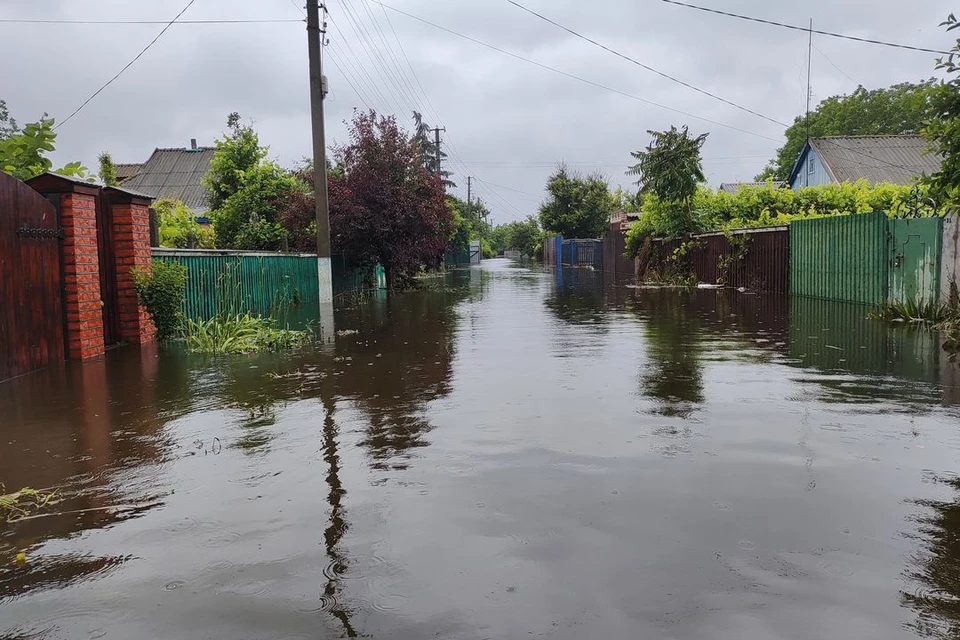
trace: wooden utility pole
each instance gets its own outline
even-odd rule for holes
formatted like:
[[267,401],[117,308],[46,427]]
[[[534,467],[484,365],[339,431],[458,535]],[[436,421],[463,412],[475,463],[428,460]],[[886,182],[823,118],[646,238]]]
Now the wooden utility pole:
[[320,303],[332,303],[332,278],[330,261],[331,253],[328,200],[324,118],[324,100],[326,93],[326,80],[323,75],[322,58],[322,50],[326,29],[325,18],[321,24],[321,9],[325,15],[326,7],[317,0],[306,0],[311,114],[313,147],[315,210],[317,233],[317,248]]
[[441,176],[441,139],[440,135],[441,131],[446,132],[445,128],[438,127],[433,130],[435,135],[435,175]]
[[472,205],[472,176],[467,176],[468,187],[467,188],[467,195],[468,207]]

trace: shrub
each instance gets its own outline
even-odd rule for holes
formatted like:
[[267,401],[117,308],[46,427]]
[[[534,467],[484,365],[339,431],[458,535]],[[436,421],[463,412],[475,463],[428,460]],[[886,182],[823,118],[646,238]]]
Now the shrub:
[[159,261],[153,263],[152,268],[146,269],[134,267],[131,271],[139,303],[144,306],[152,318],[156,329],[156,338],[161,341],[168,340],[178,335],[182,326],[182,318],[181,307],[185,297],[187,269],[184,265],[174,262]]

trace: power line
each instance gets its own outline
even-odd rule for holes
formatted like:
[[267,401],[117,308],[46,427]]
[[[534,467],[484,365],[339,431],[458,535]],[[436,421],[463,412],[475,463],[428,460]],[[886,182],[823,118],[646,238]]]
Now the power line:
[[[164,20],[82,20],[60,19],[21,19],[1,18],[0,23],[15,24],[41,24],[84,25],[146,25],[169,24]],[[198,19],[177,21],[177,25],[214,24],[251,24],[274,23],[301,23],[305,21],[296,19]]]
[[652,67],[607,46],[522,5],[514,0],[507,0],[508,3],[571,34],[631,63],[678,84],[750,114],[784,127],[788,127],[789,125],[717,95]]
[[195,0],[189,0],[182,10],[170,21],[165,26],[149,44],[145,47],[128,63],[114,76],[99,88],[78,107],[66,118],[54,127],[54,131],[72,119],[78,113],[98,95],[117,79],[149,50],[178,19],[194,4]]
[[[724,11],[703,7],[674,0],[660,0],[664,2],[670,4],[706,12],[758,23],[804,32],[811,31],[807,27],[783,23]],[[812,32],[821,35],[877,45],[928,53],[947,55],[951,52],[939,50],[900,44],[819,30],[812,30]]]
[[400,14],[492,50],[550,71],[595,87],[654,106],[699,120],[779,143],[780,140],[751,131],[705,118],[651,101],[646,99],[602,84],[561,70],[525,57],[458,32],[377,0],[369,0]]
[[815,45],[812,47],[832,66],[839,72],[852,82],[860,87],[860,83],[854,79],[836,64],[820,49]]

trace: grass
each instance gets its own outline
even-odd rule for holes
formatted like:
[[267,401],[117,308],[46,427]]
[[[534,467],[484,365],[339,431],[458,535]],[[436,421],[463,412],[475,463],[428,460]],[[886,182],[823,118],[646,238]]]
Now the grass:
[[189,352],[209,354],[247,354],[265,351],[282,351],[296,349],[308,341],[308,332],[279,328],[274,320],[246,313],[232,316],[217,316],[208,320],[187,320],[184,330],[184,338]]
[[[35,514],[50,506],[60,503],[60,491],[53,489],[38,490],[25,487],[16,492],[0,494],[0,517],[9,522],[14,522],[18,520]],[[4,486],[0,484],[0,491],[4,490]]]
[[870,314],[870,318],[892,322],[903,322],[928,325],[933,328],[940,329],[950,329],[960,325],[960,309],[932,302],[927,302],[917,299],[912,300],[888,302],[881,305]]

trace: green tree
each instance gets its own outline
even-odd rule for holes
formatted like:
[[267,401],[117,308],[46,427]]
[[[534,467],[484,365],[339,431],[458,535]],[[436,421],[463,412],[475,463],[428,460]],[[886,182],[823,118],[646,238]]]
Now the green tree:
[[46,172],[52,172],[79,179],[93,181],[88,169],[79,162],[72,162],[58,169],[53,169],[53,163],[46,155],[55,149],[56,134],[53,129],[55,121],[45,115],[37,122],[28,124],[20,130],[7,116],[4,135],[0,135],[0,170],[5,172],[21,180],[27,180]]
[[[849,95],[833,96],[824,100],[809,114],[809,133],[811,137],[852,135],[885,135],[915,133],[920,132],[931,100],[939,88],[934,79],[917,83],[899,83],[887,88],[868,90],[861,86]],[[799,115],[785,133],[786,141],[756,180],[787,180],[807,140],[807,120],[804,115]]]
[[692,201],[699,185],[705,181],[702,165],[701,151],[708,134],[692,137],[686,125],[680,129],[672,126],[667,132],[647,131],[653,138],[645,151],[632,152],[632,156],[639,161],[628,170],[628,174],[639,176],[638,185],[643,196],[655,198],[664,208],[664,212],[670,219],[670,235],[682,235],[697,229]]
[[[929,118],[924,127],[923,134],[931,143],[932,150],[944,157],[940,171],[924,179],[933,195],[942,204],[960,205],[960,37],[946,59],[938,59],[936,68],[945,71],[950,77],[935,86],[930,103]],[[952,13],[945,22],[940,24],[950,31],[960,28],[960,23]]]
[[285,246],[287,234],[277,218],[287,198],[294,192],[306,190],[306,186],[293,175],[281,168],[277,163],[267,160],[268,148],[260,145],[258,134],[248,125],[241,125],[239,115],[234,112],[228,118],[228,133],[216,142],[216,148],[210,170],[203,180],[208,192],[217,247],[256,250],[279,250]]
[[153,206],[157,214],[160,243],[162,247],[195,249],[194,248],[212,249],[215,245],[213,235],[211,231],[200,226],[196,219],[195,215],[183,202],[167,198],[163,198],[156,201]]
[[99,155],[98,159],[100,168],[99,174],[101,182],[106,186],[115,186],[119,185],[116,174],[116,168],[111,156],[108,152],[104,152]]
[[0,140],[4,139],[19,132],[19,127],[15,119],[10,116],[8,108],[5,101],[0,98]]
[[548,200],[539,207],[539,218],[543,229],[570,238],[595,238],[601,235],[608,226],[610,214],[614,207],[614,202],[605,179],[597,173],[587,177],[570,173],[562,163],[547,182]]
[[531,216],[523,221],[514,221],[502,226],[505,230],[505,249],[515,250],[526,256],[532,257],[536,254],[537,248],[540,244],[542,240],[542,232],[539,224],[536,218]]
[[468,250],[470,240],[479,240],[484,253],[484,257],[492,257],[496,255],[490,242],[492,229],[487,221],[490,214],[489,210],[485,203],[479,198],[469,203],[455,196],[447,195],[446,201],[453,217],[453,230],[450,243],[450,250],[454,252],[462,252]]

